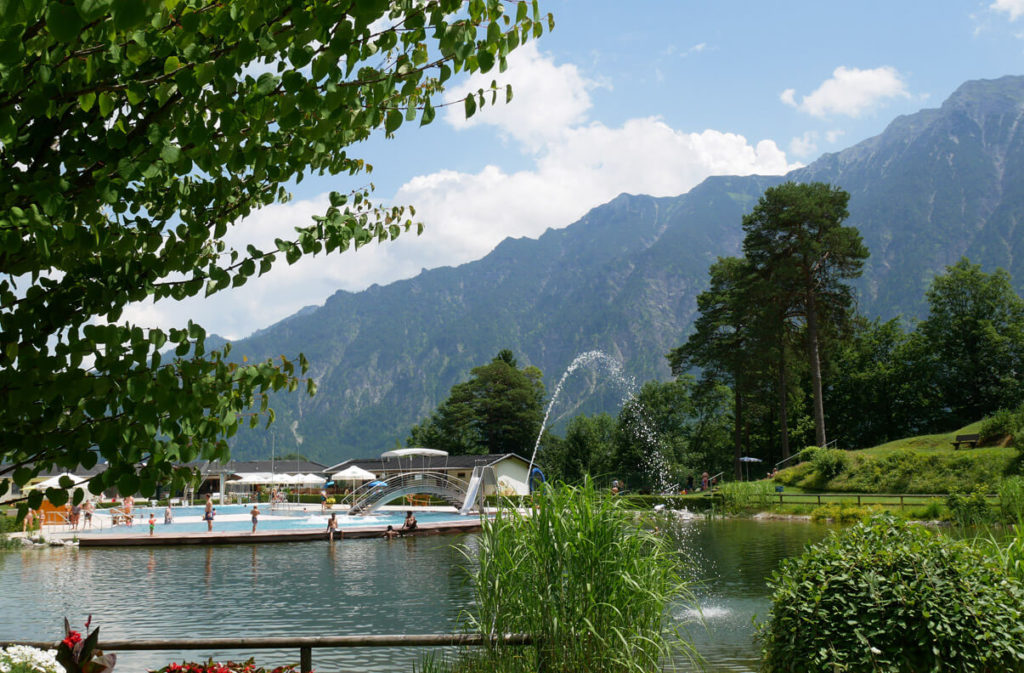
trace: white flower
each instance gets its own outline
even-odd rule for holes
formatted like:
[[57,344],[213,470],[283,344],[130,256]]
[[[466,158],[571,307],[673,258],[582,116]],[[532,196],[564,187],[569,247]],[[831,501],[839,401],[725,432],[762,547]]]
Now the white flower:
[[881,654],[881,650],[873,646],[869,650],[873,653],[871,654],[877,655]]
[[0,673],[10,673],[14,670],[23,671],[31,671],[41,673],[66,673],[64,668],[56,661],[56,650],[42,650],[32,647],[15,645],[4,649],[0,649]]

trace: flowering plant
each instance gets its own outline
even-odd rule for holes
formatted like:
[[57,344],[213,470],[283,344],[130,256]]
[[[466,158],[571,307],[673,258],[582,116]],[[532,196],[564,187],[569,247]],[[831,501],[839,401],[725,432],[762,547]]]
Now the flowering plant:
[[42,650],[28,646],[13,645],[5,649],[0,648],[0,673],[65,673],[65,669],[56,659],[56,650]]
[[296,665],[292,664],[269,669],[255,665],[253,657],[243,662],[234,662],[230,661],[223,663],[215,662],[211,659],[205,663],[185,662],[179,663],[172,663],[165,667],[157,670],[150,670],[150,673],[294,673],[297,669]]
[[56,659],[68,673],[108,673],[114,669],[116,654],[104,654],[96,648],[99,631],[98,627],[91,632],[88,631],[91,621],[91,614],[85,624],[86,635],[84,639],[78,631],[71,630],[68,620],[64,619],[65,631],[65,637],[58,646],[56,653]]

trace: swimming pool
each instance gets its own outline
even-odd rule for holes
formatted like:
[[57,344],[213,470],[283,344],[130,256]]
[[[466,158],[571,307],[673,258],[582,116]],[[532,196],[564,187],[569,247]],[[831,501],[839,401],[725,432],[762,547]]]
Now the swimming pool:
[[[164,508],[140,507],[133,510],[133,525],[110,526],[109,521],[102,520],[103,510],[97,511],[97,522],[103,525],[89,529],[80,529],[79,534],[101,533],[138,534],[149,534],[148,518],[151,512],[156,518],[155,533],[179,533],[202,532],[207,530],[207,523],[202,519],[204,506],[172,507],[173,521],[169,524],[163,524]],[[322,513],[315,504],[310,511],[291,509],[271,509],[261,505],[257,530],[326,530],[329,513]],[[344,511],[334,512],[339,529],[358,526],[401,527],[405,517],[405,510],[379,510],[369,515],[350,516]],[[250,513],[252,505],[224,505],[215,507],[216,514],[213,524],[213,531],[250,531],[252,527]],[[416,516],[419,523],[438,523],[452,521],[465,521],[466,517],[453,512],[418,512]]]

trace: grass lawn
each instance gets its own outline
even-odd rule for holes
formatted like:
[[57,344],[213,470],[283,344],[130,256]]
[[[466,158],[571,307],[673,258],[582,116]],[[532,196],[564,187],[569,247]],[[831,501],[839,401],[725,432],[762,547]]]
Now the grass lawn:
[[955,450],[951,444],[957,434],[976,434],[982,422],[977,422],[950,433],[910,437],[863,450],[843,452],[843,465],[841,470],[829,479],[823,478],[812,461],[781,470],[775,479],[790,492],[815,491],[892,494],[901,493],[942,494],[980,490],[994,492],[1005,478],[1023,472],[1021,452],[1015,447],[989,447]]

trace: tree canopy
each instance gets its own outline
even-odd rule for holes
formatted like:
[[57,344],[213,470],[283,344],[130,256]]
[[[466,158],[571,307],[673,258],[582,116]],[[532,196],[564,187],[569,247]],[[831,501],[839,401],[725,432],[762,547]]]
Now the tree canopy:
[[[188,476],[182,465],[196,459],[225,459],[229,452],[226,441],[242,422],[272,421],[267,393],[300,387],[307,363],[303,357],[251,363],[228,361],[226,350],[207,353],[203,327],[192,323],[168,330],[142,328],[123,319],[124,309],[134,302],[178,300],[242,285],[280,262],[293,263],[304,255],[335,252],[394,237],[411,225],[412,209],[374,207],[365,186],[331,193],[329,209],[267,249],[233,249],[224,242],[226,233],[254,210],[288,198],[287,186],[312,174],[359,176],[372,168],[348,149],[375,133],[393,134],[407,122],[430,123],[436,114],[434,100],[454,73],[504,70],[507,53],[552,25],[535,3],[518,2],[510,16],[501,0],[383,0],[352,2],[333,0],[164,0],[14,0],[0,3],[0,441],[0,476],[11,475],[20,485],[47,468],[93,467],[102,456],[110,466],[88,484],[93,494],[115,485],[123,492],[153,494],[157,482],[180,485]],[[496,83],[459,101],[467,116],[499,97]],[[64,493],[52,489],[46,496],[60,504]]]
[[411,429],[407,442],[409,446],[422,446],[444,450],[455,455],[501,453],[531,453],[543,423],[545,390],[540,369],[530,366],[520,369],[511,351],[503,349],[491,362],[473,369],[469,380],[453,386],[449,396],[426,420]]

